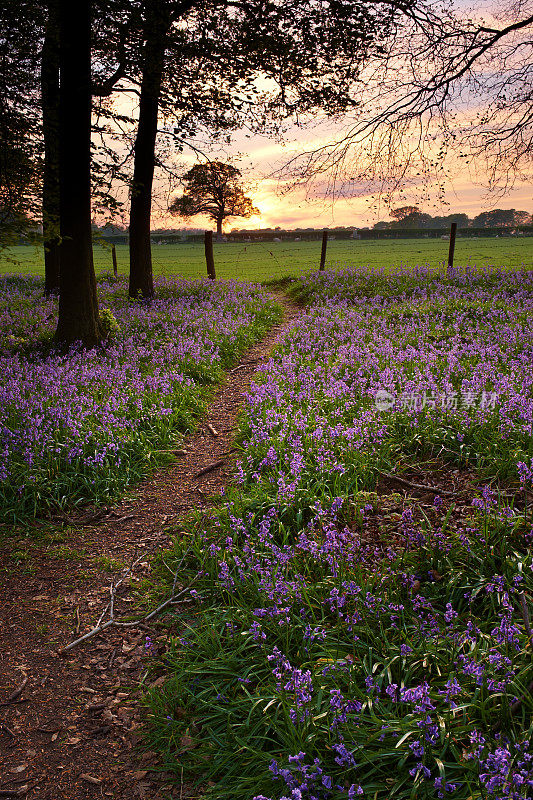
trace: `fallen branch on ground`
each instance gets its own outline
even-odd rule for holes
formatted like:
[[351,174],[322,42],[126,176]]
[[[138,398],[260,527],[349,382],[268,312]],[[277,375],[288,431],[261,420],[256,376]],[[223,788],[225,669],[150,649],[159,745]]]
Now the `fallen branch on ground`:
[[[175,571],[171,595],[156,608],[138,619],[126,621],[115,619],[115,601],[118,588],[132,572],[134,568],[138,563],[146,558],[146,553],[135,560],[123,576],[114,584],[112,583],[109,589],[110,593],[110,600],[100,616],[96,624],[90,631],[59,650],[58,654],[63,655],[79,644],[101,633],[110,627],[127,628],[139,626],[152,619],[164,609],[179,599],[192,587],[194,580],[187,586],[176,593],[177,582],[180,568],[188,552],[187,550],[183,557],[178,564]],[[103,622],[105,615],[109,611],[109,619]]]
[[225,463],[225,458],[220,459],[196,473],[193,477],[194,480],[216,469],[221,466]]
[[15,739],[16,735],[15,732],[5,723],[6,722],[0,721],[0,730],[4,730]]
[[[410,488],[413,488],[417,490],[456,498],[458,491],[451,491],[423,484],[419,484],[412,482],[393,473],[384,472],[376,468],[376,471],[383,477],[393,480]],[[496,490],[499,497],[505,500],[513,500],[520,499],[522,493],[507,493]],[[529,493],[526,493],[526,502],[529,497],[533,498],[533,494]]]
[[244,362],[236,367],[230,370],[229,369],[230,374],[235,372],[246,367],[246,366],[250,366],[255,364],[259,362],[261,359],[257,358],[259,359],[255,359],[248,361]]
[[21,670],[23,674],[23,679],[21,683],[11,694],[6,700],[0,703],[0,707],[4,707],[9,705],[15,701],[22,693],[28,682],[28,677],[27,673],[23,670]]
[[417,484],[392,473],[389,473],[376,469],[377,473],[388,479],[396,481],[401,484],[419,491],[427,492],[451,497],[456,497],[457,492],[444,489],[423,484]]

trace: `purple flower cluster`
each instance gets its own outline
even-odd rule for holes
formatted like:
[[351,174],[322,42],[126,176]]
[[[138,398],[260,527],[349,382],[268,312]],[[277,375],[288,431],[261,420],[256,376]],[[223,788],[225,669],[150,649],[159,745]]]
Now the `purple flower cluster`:
[[[467,785],[466,778],[445,780],[439,772],[437,759],[463,709],[479,691],[498,699],[504,691],[512,697],[517,669],[525,657],[527,639],[517,611],[517,593],[531,577],[531,556],[521,562],[527,576],[488,574],[478,597],[479,610],[473,615],[473,599],[463,610],[462,592],[446,600],[445,585],[434,581],[431,570],[416,573],[433,594],[411,593],[414,573],[401,571],[406,554],[384,556],[355,537],[338,532],[342,504],[334,497],[328,508],[324,502],[314,505],[314,513],[292,543],[281,535],[280,512],[271,508],[262,516],[228,514],[228,528],[233,533],[212,541],[212,533],[204,533],[202,572],[212,594],[214,577],[230,604],[224,607],[225,620],[234,608],[235,642],[247,635],[253,643],[255,668],[268,663],[268,670],[257,690],[260,696],[270,697],[272,709],[284,708],[294,736],[303,742],[326,735],[331,758],[318,762],[315,749],[311,762],[276,763],[274,777],[284,779],[291,798],[344,798],[355,795],[363,783],[365,729],[374,732],[377,719],[382,723],[374,741],[402,753],[410,781],[438,797],[451,795]],[[486,549],[486,522],[497,518],[497,509],[491,507],[482,516],[483,533],[471,527],[464,549],[459,539],[442,536],[442,545],[454,540],[454,548],[440,547],[451,565]],[[433,552],[431,531],[410,554],[413,563]],[[407,509],[402,522],[415,532],[417,525],[414,514]],[[392,590],[400,584],[406,588],[401,603]],[[391,672],[379,667],[381,658],[396,665]],[[345,770],[348,783],[339,783],[338,769]],[[499,611],[487,613],[495,602]]]
[[495,800],[520,800],[525,797],[531,797],[533,793],[533,757],[530,740],[516,743],[510,743],[502,740],[495,749],[491,749],[484,736],[477,731],[473,731],[471,735],[472,752],[469,758],[476,758],[478,765],[480,782],[484,789],[486,796]]
[[284,657],[278,648],[274,647],[273,653],[267,656],[267,660],[273,665],[273,674],[276,679],[277,690],[287,692],[294,702],[294,707],[289,712],[291,720],[295,723],[304,721],[309,715],[308,705],[312,699],[313,687],[311,672],[292,667],[288,659]]
[[[491,287],[470,272],[463,282],[435,279],[429,288],[421,281],[402,293],[370,296],[353,293],[340,302],[350,278],[369,281],[367,276],[340,272],[307,277],[305,281],[316,286],[316,297],[323,303],[313,307],[281,341],[282,353],[270,359],[252,386],[248,398],[248,434],[242,467],[249,480],[268,480],[280,503],[294,504],[311,475],[342,487],[353,478],[353,463],[362,461],[400,435],[404,446],[416,447],[422,439],[440,453],[444,450],[459,460],[470,460],[494,468],[495,458],[503,458],[511,475],[516,476],[518,462],[522,480],[528,480],[530,472],[518,455],[528,453],[533,421],[533,273],[502,273]],[[395,400],[390,411],[383,412],[374,400],[381,390]],[[408,398],[434,397],[422,407]],[[495,397],[494,405],[480,402],[484,395]],[[449,398],[444,405],[437,398]]]
[[149,307],[125,301],[125,285],[104,281],[99,284],[101,306],[109,306],[119,325],[119,334],[102,350],[85,351],[74,348],[67,354],[49,351],[39,355],[34,346],[35,341],[52,335],[56,301],[42,298],[42,284],[33,279],[1,280],[0,305],[0,368],[3,377],[0,392],[0,496],[12,516],[39,510],[41,503],[93,497],[99,493],[112,493],[135,478],[161,450],[176,446],[183,431],[190,427],[205,403],[205,386],[217,379],[226,365],[252,340],[258,321],[263,327],[273,320],[272,305],[259,287],[228,283],[158,279],[157,300]]
[[[201,625],[176,668],[186,681],[191,664],[206,675],[193,698],[206,727],[221,732],[210,754],[224,775],[229,758],[251,777],[247,790],[235,795],[229,777],[223,797],[249,798],[256,787],[255,800],[353,800],[357,797],[483,797],[528,797],[529,754],[518,745],[520,722],[507,726],[508,744],[490,734],[502,705],[522,695],[530,666],[530,646],[519,599],[533,591],[532,555],[523,536],[525,516],[517,507],[506,511],[488,486],[463,520],[450,515],[448,499],[437,498],[422,521],[420,510],[403,502],[394,520],[394,540],[379,536],[381,498],[366,492],[382,451],[389,459],[406,447],[430,448],[456,458],[507,457],[511,476],[529,480],[522,451],[529,447],[533,401],[533,275],[500,276],[493,284],[465,274],[452,281],[397,278],[379,294],[357,296],[358,278],[328,273],[304,280],[324,291],[324,298],[286,333],[252,384],[247,400],[239,490],[197,539],[198,586],[208,605]],[[373,400],[380,387],[398,396],[411,391],[451,392],[497,391],[504,402],[493,410],[475,406],[377,409]],[[233,679],[230,664],[254,674],[255,685],[233,714],[215,699]],[[231,619],[235,635],[221,639],[219,654],[202,630],[220,630]],[[468,732],[485,724],[488,730],[482,749],[470,745]],[[238,730],[239,754],[235,754],[234,729]]]

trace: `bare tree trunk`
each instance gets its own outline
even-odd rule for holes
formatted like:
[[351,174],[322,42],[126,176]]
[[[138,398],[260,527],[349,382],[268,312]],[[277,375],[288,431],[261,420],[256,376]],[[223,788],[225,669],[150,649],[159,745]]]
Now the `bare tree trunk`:
[[56,339],[67,344],[80,340],[87,347],[93,347],[102,340],[93,262],[91,228],[91,185],[90,181],[91,101],[90,20],[90,0],[77,0],[76,5],[69,0],[59,0],[60,62],[60,104],[59,145],[61,261],[59,314]]
[[44,163],[42,197],[42,206],[45,276],[45,295],[59,294],[60,267],[59,174],[59,54],[58,6],[57,0],[48,0],[48,15],[41,57],[41,85],[44,150]]
[[223,218],[221,217],[217,217],[216,221],[217,227],[217,237],[221,237],[222,236],[222,232]]
[[138,127],[134,153],[134,172],[131,199],[129,237],[130,243],[130,262],[129,295],[133,298],[151,299],[154,295],[151,251],[150,232],[152,188],[155,162],[155,148],[157,129],[158,109],[168,30],[170,26],[169,8],[167,0],[145,0],[145,43],[143,57],[143,73],[140,98]]

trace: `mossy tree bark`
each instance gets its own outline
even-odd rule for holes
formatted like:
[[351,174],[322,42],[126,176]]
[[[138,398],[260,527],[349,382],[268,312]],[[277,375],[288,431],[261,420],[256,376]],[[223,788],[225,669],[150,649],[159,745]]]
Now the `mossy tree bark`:
[[59,0],[60,75],[59,154],[61,259],[59,314],[56,336],[57,341],[68,344],[80,341],[87,347],[94,347],[103,339],[100,325],[93,259],[91,225],[91,184],[90,177],[91,155],[91,70],[90,47],[90,0],[79,0],[74,6],[70,0]]

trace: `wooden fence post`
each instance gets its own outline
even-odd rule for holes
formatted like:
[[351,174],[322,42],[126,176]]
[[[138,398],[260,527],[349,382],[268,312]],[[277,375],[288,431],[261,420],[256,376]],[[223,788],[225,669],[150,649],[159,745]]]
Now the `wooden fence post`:
[[210,279],[214,280],[216,279],[213,251],[213,235],[212,231],[205,231],[205,254],[207,269],[207,274]]
[[325,267],[326,251],[327,249],[328,231],[324,229],[322,236],[322,243],[320,263],[320,268],[319,266],[320,271],[324,271]]
[[454,254],[456,236],[457,226],[457,222],[452,222],[451,225],[449,245],[448,264],[448,269],[453,268]]
[[113,273],[116,278],[118,275],[118,268],[115,243],[111,245],[111,249],[113,268]]

